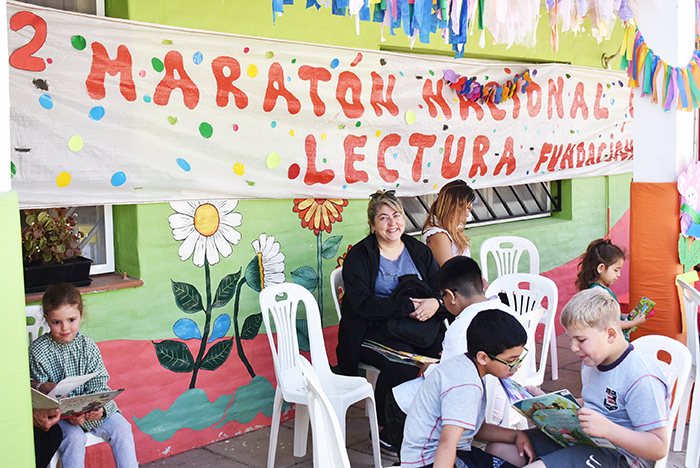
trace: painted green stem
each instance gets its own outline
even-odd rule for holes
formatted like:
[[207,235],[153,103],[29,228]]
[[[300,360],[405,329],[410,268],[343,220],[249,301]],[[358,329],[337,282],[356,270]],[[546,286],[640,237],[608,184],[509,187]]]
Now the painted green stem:
[[321,325],[323,328],[323,284],[322,261],[322,231],[317,236],[317,279],[318,301],[319,308],[321,320]]
[[233,325],[237,351],[240,358],[252,378],[254,378],[256,375],[251,365],[247,359],[244,352],[240,335],[238,319],[239,319],[239,311],[240,295],[242,288],[242,286],[245,282],[245,275],[242,276],[236,287],[236,295],[234,304]]
[[212,310],[211,289],[210,266],[206,258],[204,263],[205,267],[206,297],[206,309],[204,310],[206,318],[199,351],[195,363],[189,388],[191,389],[195,388],[198,371],[201,365],[210,331]]

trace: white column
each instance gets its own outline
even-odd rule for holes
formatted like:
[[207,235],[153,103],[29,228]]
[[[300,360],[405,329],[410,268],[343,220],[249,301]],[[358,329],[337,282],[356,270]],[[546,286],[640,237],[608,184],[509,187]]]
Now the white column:
[[[636,88],[634,102],[634,182],[675,182],[679,173],[685,170],[693,159],[694,113],[674,110],[665,113],[661,104],[652,104],[649,96],[640,97],[640,90]],[[635,19],[648,46],[670,66],[683,67],[689,63],[694,49],[695,21],[695,2],[691,0],[641,0],[635,12]],[[659,86],[664,81],[659,74]]]

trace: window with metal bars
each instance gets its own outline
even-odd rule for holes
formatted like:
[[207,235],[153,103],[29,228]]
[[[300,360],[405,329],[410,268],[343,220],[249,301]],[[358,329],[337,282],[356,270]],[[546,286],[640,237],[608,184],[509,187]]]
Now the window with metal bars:
[[[510,186],[476,189],[476,197],[471,214],[468,221],[468,227],[473,227],[506,222],[516,220],[531,219],[551,216],[551,212],[559,212],[561,208],[561,181],[554,181]],[[426,195],[414,197],[401,197],[407,219],[406,232],[413,235],[420,233],[427,216],[435,195]]]

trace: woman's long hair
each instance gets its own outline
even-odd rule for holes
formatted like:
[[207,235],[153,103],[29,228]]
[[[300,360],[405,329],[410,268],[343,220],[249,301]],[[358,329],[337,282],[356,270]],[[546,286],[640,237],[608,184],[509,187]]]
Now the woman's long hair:
[[474,190],[468,186],[466,182],[462,180],[455,180],[442,187],[430,208],[428,216],[421,231],[425,232],[431,227],[439,227],[446,230],[449,234],[453,241],[462,251],[469,247],[469,243],[470,239],[463,233],[466,226],[467,207],[475,201],[476,196]]

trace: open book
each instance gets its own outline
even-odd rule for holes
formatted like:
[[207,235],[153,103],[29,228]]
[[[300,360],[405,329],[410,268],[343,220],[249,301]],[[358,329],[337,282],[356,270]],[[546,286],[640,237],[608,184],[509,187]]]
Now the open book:
[[[655,302],[651,300],[646,297],[642,297],[642,298],[634,309],[627,315],[627,320],[632,320],[638,316],[641,315],[647,318],[653,317],[654,313]],[[631,333],[639,327],[633,327],[633,328],[622,330],[627,340],[629,341]]]
[[121,393],[124,389],[115,390],[71,397],[64,397],[78,387],[97,375],[99,372],[89,374],[69,377],[58,383],[51,392],[47,395],[31,388],[32,400],[32,405],[34,409],[53,409],[60,408],[61,412],[61,419],[93,411],[102,407]]
[[520,400],[513,403],[512,407],[563,447],[578,445],[585,445],[604,448],[618,449],[616,445],[605,439],[590,436],[584,433],[575,414],[581,407],[568,390],[559,390],[559,391],[535,397]]
[[419,367],[424,364],[430,364],[439,362],[439,359],[429,357],[402,351],[398,351],[376,342],[370,340],[366,340],[362,343],[362,347],[370,349],[382,355],[387,359],[393,362],[398,362]]

